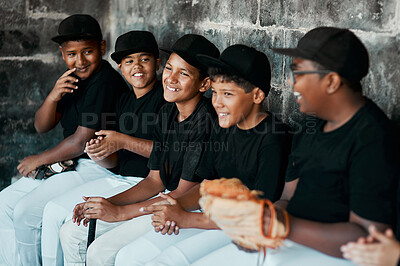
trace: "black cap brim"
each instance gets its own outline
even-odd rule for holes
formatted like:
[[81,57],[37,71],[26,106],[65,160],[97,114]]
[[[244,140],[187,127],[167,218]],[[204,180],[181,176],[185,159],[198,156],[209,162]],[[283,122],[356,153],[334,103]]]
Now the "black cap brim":
[[132,49],[116,52],[115,52],[110,55],[113,60],[118,64],[120,64],[122,59],[127,56],[131,54],[142,52],[145,52],[153,54],[157,59],[158,53],[156,56],[155,51],[154,51],[150,49],[147,50],[143,48],[139,49]]
[[237,71],[229,65],[220,60],[210,56],[204,55],[197,55],[197,58],[201,63],[203,65],[208,69],[208,68],[213,67],[221,69],[222,71],[227,73],[230,74],[236,75],[241,77],[242,75]]
[[175,53],[185,60],[186,62],[195,67],[203,71],[206,71],[207,68],[196,58],[193,58],[183,51],[174,49],[168,49],[160,48],[160,50],[166,53],[170,54]]
[[301,50],[297,48],[270,48],[275,52],[284,55],[306,59],[312,60],[311,56]]

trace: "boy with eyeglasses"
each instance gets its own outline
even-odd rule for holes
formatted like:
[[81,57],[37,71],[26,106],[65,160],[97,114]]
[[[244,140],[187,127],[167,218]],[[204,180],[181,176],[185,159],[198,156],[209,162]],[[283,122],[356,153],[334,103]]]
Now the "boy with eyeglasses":
[[[272,49],[276,52],[294,57],[291,67],[292,77],[290,81],[301,112],[314,115],[314,120],[307,119],[294,137],[286,175],[286,182],[281,199],[275,205],[285,208],[290,216],[290,235],[278,252],[269,252],[266,258],[266,265],[352,265],[349,261],[343,260],[339,246],[367,235],[369,225],[373,225],[381,232],[394,225],[396,210],[396,191],[399,174],[398,167],[398,152],[399,148],[394,128],[384,113],[369,99],[362,95],[360,80],[368,74],[369,60],[367,50],[358,38],[350,30],[331,27],[319,27],[308,32],[299,42],[297,48],[287,49]],[[231,244],[197,261],[194,265],[205,265],[214,261],[223,261],[225,265],[241,265],[245,262],[257,261],[257,255],[240,252]],[[264,214],[264,222],[268,220]]]

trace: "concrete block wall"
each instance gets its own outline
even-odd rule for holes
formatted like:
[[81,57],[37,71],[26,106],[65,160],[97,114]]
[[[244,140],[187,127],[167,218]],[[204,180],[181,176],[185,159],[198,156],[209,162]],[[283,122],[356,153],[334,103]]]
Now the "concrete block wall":
[[400,121],[400,90],[398,85],[400,81],[400,71],[398,65],[400,58],[400,2],[396,0],[369,0],[361,1],[339,0],[178,0],[139,0],[135,1],[113,0],[111,4],[112,20],[112,39],[127,31],[135,29],[144,29],[152,31],[155,35],[161,46],[169,47],[177,38],[186,33],[195,33],[204,35],[216,44],[221,51],[230,45],[238,43],[247,44],[265,52],[270,59],[273,71],[272,88],[266,106],[269,110],[277,114],[285,121],[292,124],[301,117],[295,100],[287,83],[287,67],[290,63],[290,59],[272,52],[268,47],[295,47],[300,37],[309,30],[318,26],[333,26],[350,28],[366,45],[370,53],[371,67],[368,75],[363,82],[365,94],[376,102],[392,120]]
[[0,0],[0,7],[0,190],[9,184],[12,177],[18,175],[17,167],[18,161],[29,155],[39,153],[57,144],[62,136],[61,127],[46,134],[37,134],[33,125],[35,112],[53,87],[57,79],[66,69],[59,52],[58,45],[49,39],[56,35],[59,22],[66,17],[75,13],[88,13],[99,19],[105,32],[106,39],[110,40],[108,29],[109,2],[92,0],[81,1],[77,0],[65,1],[37,0]]
[[266,53],[273,66],[272,88],[266,104],[268,109],[279,116],[286,122],[293,124],[302,117],[289,87],[286,83],[286,71],[291,59],[273,53],[268,47],[294,47],[301,36],[313,27],[325,25],[351,28],[369,49],[371,65],[370,72],[363,82],[365,94],[376,102],[392,120],[400,122],[400,76],[398,64],[400,60],[400,0],[367,0],[361,1],[339,0],[107,0],[100,1],[92,0],[81,1],[77,0],[64,1],[58,0],[0,0],[0,190],[9,184],[11,177],[17,175],[16,167],[21,159],[31,154],[36,154],[58,143],[61,137],[61,130],[42,135],[36,134],[33,125],[34,113],[52,88],[58,77],[65,69],[57,47],[50,39],[56,32],[58,23],[67,16],[76,13],[89,13],[99,19],[108,44],[108,55],[112,50],[117,36],[130,30],[143,29],[153,31],[161,47],[169,47],[181,36],[186,33],[202,34],[214,42],[221,51],[231,44],[242,43],[252,46]]

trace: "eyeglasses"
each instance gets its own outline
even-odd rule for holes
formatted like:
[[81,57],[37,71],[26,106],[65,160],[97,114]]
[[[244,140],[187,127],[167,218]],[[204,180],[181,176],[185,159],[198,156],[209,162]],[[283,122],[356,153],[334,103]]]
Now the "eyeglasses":
[[306,74],[326,74],[331,72],[333,71],[327,70],[319,70],[301,71],[297,71],[290,68],[289,69],[289,77],[293,84],[295,84],[295,75]]

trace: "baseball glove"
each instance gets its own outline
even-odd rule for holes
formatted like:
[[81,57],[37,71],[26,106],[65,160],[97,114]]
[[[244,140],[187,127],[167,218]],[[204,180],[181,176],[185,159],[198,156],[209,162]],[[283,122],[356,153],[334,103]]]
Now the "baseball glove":
[[204,210],[205,214],[219,226],[232,240],[236,244],[242,247],[246,250],[259,251],[270,248],[274,249],[280,246],[289,233],[289,218],[287,212],[274,206],[271,201],[265,199],[261,199],[257,196],[263,193],[249,190],[239,179],[235,178],[228,179],[222,178],[214,180],[205,180],[201,183],[200,192],[201,194],[200,205]]

